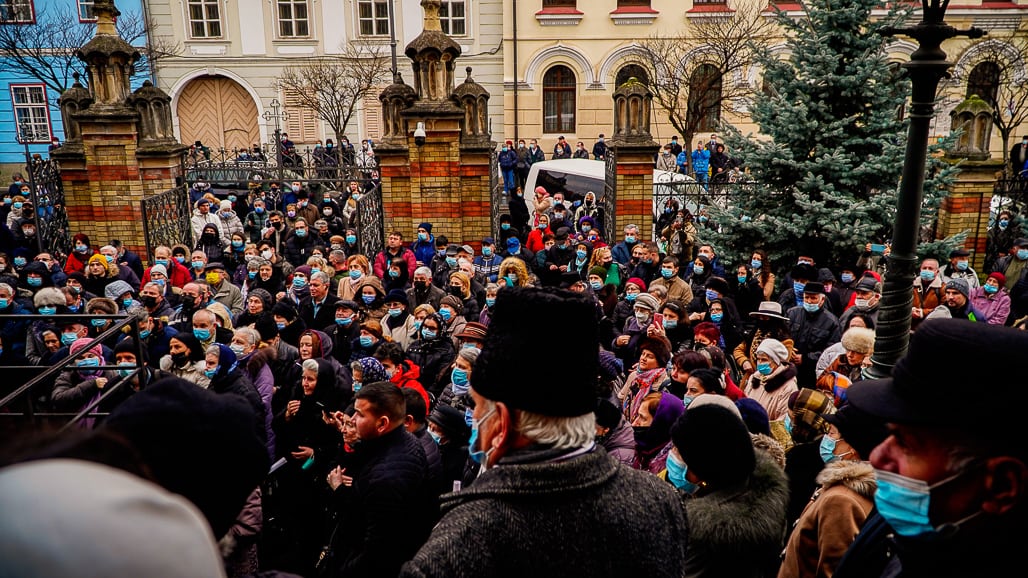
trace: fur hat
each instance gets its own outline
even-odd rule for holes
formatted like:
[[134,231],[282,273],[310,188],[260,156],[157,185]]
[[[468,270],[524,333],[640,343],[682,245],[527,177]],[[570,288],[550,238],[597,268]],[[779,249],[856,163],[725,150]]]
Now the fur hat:
[[782,365],[788,362],[789,359],[788,350],[783,343],[775,339],[769,338],[762,340],[756,351],[756,354],[763,353],[778,365]]
[[279,315],[289,321],[295,320],[298,314],[295,307],[287,301],[284,300],[276,302],[271,311],[272,315]]
[[668,340],[663,337],[646,337],[639,342],[639,352],[644,350],[649,351],[657,358],[658,366],[665,367],[668,363],[671,357],[671,346]]
[[758,434],[771,435],[769,416],[765,408],[758,402],[750,398],[742,398],[734,403],[739,410],[743,420],[751,434]]
[[470,437],[470,428],[467,426],[464,413],[451,406],[440,403],[436,405],[428,416],[427,420],[441,429],[450,440],[456,441],[460,445],[466,444]]
[[33,304],[36,308],[49,306],[58,307],[64,307],[66,304],[66,298],[61,290],[54,287],[45,287],[38,290],[33,297]]
[[457,316],[461,315],[463,311],[463,305],[460,300],[455,296],[451,295],[447,295],[441,299],[440,303],[440,307],[447,305],[451,307],[454,311]]
[[673,426],[671,432],[672,440],[690,471],[715,490],[744,482],[752,473],[756,464],[756,458],[750,434],[742,420],[727,408],[707,405],[689,409]]
[[[554,417],[576,417],[591,413],[595,406],[599,340],[595,304],[580,295],[562,290],[522,288],[500,290],[495,306],[491,310],[491,323],[480,355],[471,376],[471,384],[478,393],[491,400],[503,402],[513,408]],[[563,345],[561,357],[539,356],[534,328],[557,318],[576,328],[576,338]],[[557,376],[552,387],[538,387],[540,374]],[[566,371],[566,360],[574,360],[575,371]],[[526,359],[533,359],[531,364],[524,363]]]
[[864,354],[870,354],[873,350],[875,335],[874,331],[870,329],[857,327],[854,327],[847,330],[842,336],[842,345],[846,350]]
[[116,314],[118,311],[118,307],[114,300],[104,297],[96,297],[88,301],[86,307],[86,311],[92,313]]
[[705,288],[716,292],[723,296],[730,294],[730,289],[728,283],[721,277],[712,276],[705,282]]
[[119,405],[102,426],[129,439],[160,485],[191,500],[206,517],[215,535],[225,536],[251,493],[267,475],[269,460],[266,446],[258,436],[254,409],[239,395],[221,395],[179,378],[167,378],[148,386]]

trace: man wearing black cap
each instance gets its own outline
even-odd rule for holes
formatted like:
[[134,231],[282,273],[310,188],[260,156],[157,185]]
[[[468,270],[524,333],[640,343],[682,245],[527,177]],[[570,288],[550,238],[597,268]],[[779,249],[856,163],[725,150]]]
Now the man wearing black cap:
[[944,285],[952,279],[958,278],[964,280],[971,291],[980,287],[980,283],[976,271],[970,267],[969,259],[970,253],[967,249],[960,247],[950,252],[949,257],[949,262],[941,271],[942,281]]
[[[441,499],[443,517],[417,555],[404,566],[401,576],[682,576],[686,538],[682,506],[672,487],[653,476],[628,468],[612,459],[594,442],[598,337],[594,303],[565,291],[516,288],[500,291],[486,340],[471,377],[471,393],[475,401],[470,448],[472,459],[481,464],[482,472],[471,486]],[[530,365],[523,360],[535,350],[535,328],[559,316],[577,329],[576,339],[566,344],[562,359],[575,359],[574,368],[568,371],[563,362],[538,360]]]
[[545,251],[545,260],[541,277],[544,285],[553,286],[559,285],[561,274],[568,271],[571,263],[575,256],[575,251],[568,239],[570,231],[566,226],[556,230],[555,237],[555,244]]
[[[1005,576],[1019,574],[1028,564],[1028,553],[1023,544],[1028,528],[1028,445],[1023,434],[1022,412],[1028,393],[1021,379],[1001,379],[1013,375],[1001,369],[1028,350],[1028,333],[981,323],[970,324],[957,320],[927,320],[912,337],[907,355],[898,362],[889,378],[854,383],[848,390],[848,399],[854,406],[888,422],[889,436],[869,454],[875,468],[878,486],[874,499],[878,513],[891,527],[895,542],[889,545],[890,557],[878,559],[885,567],[883,573],[846,569],[846,576],[902,576],[906,577]],[[987,378],[996,396],[963,395],[967,384],[981,381]],[[862,534],[838,570],[841,577],[849,559],[867,561],[857,549],[876,545],[863,543]],[[944,363],[956,358],[974,359],[976,363]]]
[[830,312],[825,309],[825,300],[824,287],[820,282],[812,281],[805,284],[802,291],[802,304],[789,309],[787,313],[791,333],[794,343],[792,362],[797,366],[798,372],[797,379],[801,387],[813,387],[816,376],[816,363],[825,349],[831,345],[841,341],[841,332],[838,319]]

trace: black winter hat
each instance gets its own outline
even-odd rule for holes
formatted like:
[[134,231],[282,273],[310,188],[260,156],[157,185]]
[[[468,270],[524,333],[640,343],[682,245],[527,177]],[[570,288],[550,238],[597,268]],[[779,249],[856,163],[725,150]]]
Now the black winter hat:
[[714,405],[704,405],[687,410],[671,428],[671,437],[683,460],[692,472],[713,489],[718,489],[738,484],[746,480],[753,472],[756,462],[755,453],[749,431],[739,416],[725,408]]
[[884,441],[889,435],[885,422],[867,413],[848,403],[833,414],[824,416],[825,421],[837,427],[841,436],[859,455],[861,459],[868,460],[873,449]]
[[[521,287],[505,289],[498,294],[495,306],[490,309],[491,319],[489,330],[471,376],[471,384],[477,393],[491,400],[505,403],[513,408],[555,417],[575,417],[592,413],[595,406],[596,377],[598,373],[599,336],[595,305],[581,295],[564,290]],[[537,328],[559,317],[567,326],[576,327],[576,338],[567,342],[562,348],[560,356],[540,355]]]
[[274,315],[278,315],[292,322],[298,315],[295,307],[287,301],[283,300],[277,302],[273,307],[271,313]]
[[804,263],[796,265],[791,271],[790,275],[793,281],[801,279],[808,281],[816,281],[818,278],[818,273],[817,269],[810,265]]
[[207,519],[215,536],[224,536],[232,525],[250,494],[266,476],[270,465],[266,446],[258,435],[258,420],[252,407],[240,396],[218,394],[177,377],[162,379],[133,395],[112,412],[103,427],[124,437],[137,449],[158,483],[171,492],[180,494],[194,503]]
[[258,332],[262,341],[269,342],[275,338],[278,334],[277,326],[271,314],[264,312],[259,315],[255,323],[255,328]]
[[430,413],[427,420],[437,426],[446,434],[448,438],[461,444],[466,444],[470,437],[470,429],[467,425],[464,413],[451,406],[443,404],[437,404]]
[[613,430],[620,424],[622,418],[622,414],[620,409],[610,401],[602,398],[598,398],[596,407],[594,411],[597,425]]
[[646,337],[640,341],[638,348],[640,352],[644,350],[650,351],[657,359],[657,362],[660,367],[665,367],[670,360],[672,352],[670,343],[666,338],[660,337]]
[[708,279],[705,284],[705,288],[718,292],[721,295],[730,295],[730,289],[728,284],[724,278],[714,276]]

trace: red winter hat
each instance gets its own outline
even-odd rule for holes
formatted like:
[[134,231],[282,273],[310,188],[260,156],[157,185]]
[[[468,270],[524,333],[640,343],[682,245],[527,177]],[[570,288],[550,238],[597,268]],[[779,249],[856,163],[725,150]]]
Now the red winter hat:
[[997,271],[992,273],[988,275],[988,278],[995,278],[1001,288],[1006,285],[1006,276],[1002,273]]
[[637,285],[641,291],[645,292],[647,290],[647,286],[645,282],[640,278],[636,277],[632,277],[627,280],[625,284],[630,283]]

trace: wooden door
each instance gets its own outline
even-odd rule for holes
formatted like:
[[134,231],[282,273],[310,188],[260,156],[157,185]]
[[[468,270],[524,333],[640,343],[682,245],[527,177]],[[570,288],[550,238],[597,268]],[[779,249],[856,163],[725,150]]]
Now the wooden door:
[[204,76],[189,82],[180,95],[177,106],[181,142],[191,144],[198,139],[211,148],[246,149],[260,142],[257,108],[251,96],[239,83],[222,76]]

